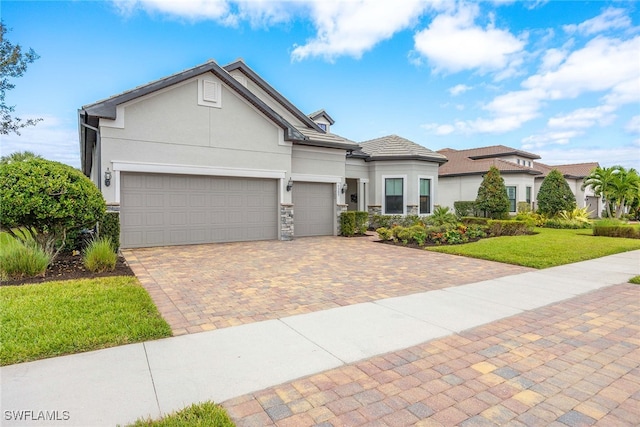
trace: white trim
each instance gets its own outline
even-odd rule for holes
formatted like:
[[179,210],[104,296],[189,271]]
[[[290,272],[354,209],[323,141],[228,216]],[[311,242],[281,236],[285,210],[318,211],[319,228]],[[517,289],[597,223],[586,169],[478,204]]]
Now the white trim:
[[203,175],[237,177],[262,178],[285,179],[286,171],[260,169],[252,169],[187,165],[168,164],[156,163],[150,163],[119,161],[112,161],[113,171],[134,172],[163,173],[176,174]]
[[294,181],[309,182],[319,182],[330,183],[341,184],[344,178],[340,176],[320,175],[308,174],[292,173],[290,178]]
[[[434,176],[418,175],[418,185],[417,189],[418,203],[417,202],[418,208],[418,215],[428,215],[432,214],[434,209],[435,193],[435,188],[436,186],[434,182],[435,179]],[[424,214],[420,213],[420,179],[426,179],[430,180],[430,214]]]
[[382,215],[399,215],[397,214],[386,214],[386,179],[397,178],[403,178],[403,199],[402,208],[403,210],[401,215],[406,215],[407,195],[407,175],[381,175],[381,183],[382,205],[381,203],[382,209]]

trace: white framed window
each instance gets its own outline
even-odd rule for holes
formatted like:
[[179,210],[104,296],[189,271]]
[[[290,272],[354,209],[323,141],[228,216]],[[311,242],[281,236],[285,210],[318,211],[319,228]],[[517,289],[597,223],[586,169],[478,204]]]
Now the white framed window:
[[425,177],[419,177],[419,214],[432,214],[432,179]]
[[327,125],[324,123],[316,123],[319,128],[326,132],[327,130]]
[[516,208],[517,194],[516,186],[506,186],[507,194],[509,200],[510,206],[509,211],[512,212],[516,212]]
[[382,176],[382,187],[384,192],[383,203],[383,213],[390,215],[405,215],[405,209],[406,179],[406,176]]

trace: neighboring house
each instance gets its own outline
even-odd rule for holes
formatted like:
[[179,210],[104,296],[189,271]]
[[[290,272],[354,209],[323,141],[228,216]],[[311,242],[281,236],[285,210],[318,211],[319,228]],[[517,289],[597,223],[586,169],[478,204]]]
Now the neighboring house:
[[223,67],[212,61],[81,108],[79,112],[79,132],[82,170],[101,190],[111,210],[120,211],[122,248],[273,239],[287,240],[294,237],[337,234],[339,213],[348,209],[369,210],[373,213],[431,213],[438,184],[438,166],[446,161],[445,157],[402,138],[390,136],[359,145],[330,132],[334,121],[323,109],[307,116],[240,60]]
[[510,202],[510,212],[515,213],[519,202],[527,202],[532,209],[536,209],[537,195],[543,180],[551,170],[557,169],[563,174],[576,198],[577,207],[588,207],[593,216],[598,216],[602,208],[601,202],[589,188],[585,190],[581,188],[583,180],[599,163],[589,163],[549,166],[539,162],[540,156],[532,153],[500,145],[463,150],[445,149],[437,151],[450,160],[439,169],[439,191],[438,204],[454,208],[454,201],[470,201],[475,200],[484,175],[492,165],[499,170],[504,180]]

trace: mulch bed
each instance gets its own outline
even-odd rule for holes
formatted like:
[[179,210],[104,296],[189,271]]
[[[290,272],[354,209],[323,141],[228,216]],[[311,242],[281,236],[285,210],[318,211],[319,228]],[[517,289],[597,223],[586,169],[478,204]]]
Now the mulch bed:
[[91,278],[117,276],[133,276],[134,274],[122,256],[119,256],[114,270],[101,273],[94,273],[86,269],[83,264],[82,256],[78,255],[64,254],[59,254],[55,261],[49,265],[43,276],[32,277],[14,280],[9,280],[0,282],[0,286],[11,286],[62,280]]

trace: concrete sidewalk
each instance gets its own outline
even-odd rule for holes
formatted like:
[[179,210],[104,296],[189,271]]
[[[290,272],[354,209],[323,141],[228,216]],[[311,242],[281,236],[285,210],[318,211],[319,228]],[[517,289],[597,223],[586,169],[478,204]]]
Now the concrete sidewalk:
[[[398,350],[563,300],[604,287],[625,282],[631,277],[640,274],[640,250],[594,260],[450,288],[343,307],[212,331],[4,367],[0,369],[2,425],[37,425],[94,426],[125,424],[145,415],[155,418],[195,402],[210,400],[218,402],[380,354]],[[40,421],[23,421],[37,417]]]

